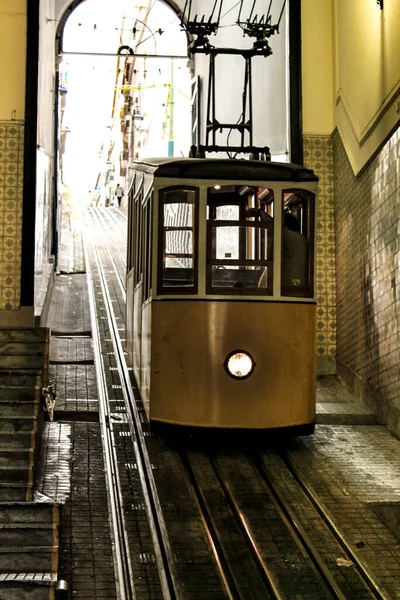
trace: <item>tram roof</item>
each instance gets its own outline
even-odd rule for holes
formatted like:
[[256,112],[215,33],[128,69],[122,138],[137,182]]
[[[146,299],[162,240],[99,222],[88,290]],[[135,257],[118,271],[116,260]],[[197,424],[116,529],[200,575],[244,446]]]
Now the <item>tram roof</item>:
[[296,164],[241,159],[207,158],[195,158],[166,157],[162,158],[149,158],[133,162],[131,166],[137,170],[153,174],[156,177],[167,177],[191,179],[223,179],[232,180],[241,179],[246,180],[291,181],[295,182],[318,181],[318,178],[312,170]]

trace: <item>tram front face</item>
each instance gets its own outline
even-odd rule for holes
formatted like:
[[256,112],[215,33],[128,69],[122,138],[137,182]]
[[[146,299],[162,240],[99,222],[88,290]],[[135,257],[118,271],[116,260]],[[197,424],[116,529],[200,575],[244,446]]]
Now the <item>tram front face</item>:
[[311,184],[274,183],[200,182],[187,181],[174,186],[161,181],[155,193],[157,235],[153,245],[153,289],[157,290],[151,302],[151,362],[148,366],[150,410],[150,419],[171,423],[207,427],[244,428],[272,428],[310,424],[315,421],[315,301],[314,297],[315,191]]

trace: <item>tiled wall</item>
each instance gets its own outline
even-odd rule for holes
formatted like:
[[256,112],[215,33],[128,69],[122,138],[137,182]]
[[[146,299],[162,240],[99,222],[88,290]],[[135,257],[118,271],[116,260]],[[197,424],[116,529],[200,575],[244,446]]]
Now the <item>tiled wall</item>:
[[18,310],[20,303],[21,238],[23,179],[23,157],[24,127],[21,123],[14,121],[5,122],[0,120],[0,310]]
[[324,374],[334,373],[336,369],[336,283],[335,260],[335,230],[334,207],[333,172],[333,153],[332,140],[330,136],[304,136],[303,140],[304,156],[304,166],[313,169],[319,178],[318,192],[316,234],[317,239],[316,256],[316,287],[317,309],[317,374]]
[[400,193],[400,127],[363,172],[355,178],[338,132],[333,135],[337,247],[338,357],[373,393],[379,419],[395,432],[400,433]]

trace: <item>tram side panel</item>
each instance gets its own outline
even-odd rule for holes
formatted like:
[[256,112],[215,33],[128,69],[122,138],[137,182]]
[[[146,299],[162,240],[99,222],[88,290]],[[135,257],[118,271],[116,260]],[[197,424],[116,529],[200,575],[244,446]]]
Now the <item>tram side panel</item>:
[[142,350],[141,346],[142,334],[142,320],[141,316],[142,310],[142,285],[134,287],[134,273],[133,271],[127,275],[126,289],[127,293],[126,298],[126,341],[127,351],[132,361],[132,366],[138,387],[141,389],[142,383],[141,365],[142,361]]
[[[149,417],[155,421],[194,426],[236,428],[273,428],[311,424],[315,421],[316,372],[315,357],[316,313],[314,304],[251,302],[181,301],[152,302],[151,404]],[[247,379],[235,380],[227,374],[223,365],[228,354],[237,349],[247,350],[257,362],[254,371]]]
[[141,383],[140,387],[142,403],[148,415],[150,412],[150,396],[151,374],[151,359],[152,337],[152,303],[149,302],[141,308],[141,351],[140,378]]
[[134,319],[133,305],[134,303],[134,278],[133,271],[127,274],[126,283],[126,309],[125,322],[126,324],[125,329],[126,345],[127,351],[129,356],[132,361],[133,368],[135,373],[134,362],[134,325],[133,327]]

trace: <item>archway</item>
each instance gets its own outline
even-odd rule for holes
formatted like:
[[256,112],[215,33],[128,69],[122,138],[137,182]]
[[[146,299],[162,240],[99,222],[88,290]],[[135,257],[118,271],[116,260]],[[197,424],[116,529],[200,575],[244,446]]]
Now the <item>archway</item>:
[[[131,3],[124,0],[112,4],[98,0],[88,0],[83,4],[78,5],[68,18],[60,32],[58,98],[58,183],[62,198],[72,211],[75,203],[83,200],[108,205],[113,202],[116,183],[125,186],[128,166],[131,161],[148,156],[172,156],[188,154],[190,143],[190,73],[187,63],[187,40],[176,14],[162,2],[148,2],[146,6],[132,8]],[[84,150],[85,160],[80,159]]]

